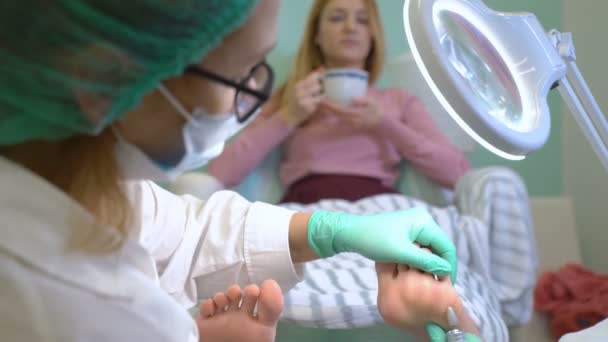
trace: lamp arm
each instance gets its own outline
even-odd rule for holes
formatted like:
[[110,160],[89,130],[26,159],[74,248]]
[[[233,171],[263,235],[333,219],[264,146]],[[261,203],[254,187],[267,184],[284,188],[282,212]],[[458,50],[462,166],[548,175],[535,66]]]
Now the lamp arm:
[[568,70],[567,73],[567,77],[570,81],[571,85],[588,112],[589,116],[605,144],[608,144],[608,121],[602,112],[600,107],[592,94],[579,69],[575,61],[567,61]]
[[559,91],[575,120],[583,132],[586,138],[600,161],[608,173],[608,122],[581,73],[576,63],[576,56],[571,33],[562,33],[556,30],[552,30],[548,35],[562,57],[567,67],[566,77],[559,81]]
[[608,173],[608,147],[601,137],[593,123],[583,104],[576,94],[568,78],[565,78],[560,81],[559,91],[568,107],[575,120],[583,132],[585,136],[595,153]]

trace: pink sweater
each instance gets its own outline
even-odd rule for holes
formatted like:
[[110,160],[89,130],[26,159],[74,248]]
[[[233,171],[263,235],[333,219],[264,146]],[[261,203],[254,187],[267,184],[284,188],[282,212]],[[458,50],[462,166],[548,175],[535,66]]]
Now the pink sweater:
[[384,114],[381,123],[372,130],[356,129],[340,120],[331,113],[319,112],[304,125],[290,129],[278,115],[259,116],[229,144],[221,155],[210,163],[209,172],[227,187],[238,185],[272,150],[282,144],[284,152],[280,168],[280,179],[286,187],[309,174],[336,174],[364,176],[380,179],[385,185],[394,187],[399,175],[399,163],[404,159],[440,185],[453,188],[458,179],[470,168],[465,156],[450,143],[437,127],[421,101],[403,89],[386,89],[370,88],[368,95],[374,98]]

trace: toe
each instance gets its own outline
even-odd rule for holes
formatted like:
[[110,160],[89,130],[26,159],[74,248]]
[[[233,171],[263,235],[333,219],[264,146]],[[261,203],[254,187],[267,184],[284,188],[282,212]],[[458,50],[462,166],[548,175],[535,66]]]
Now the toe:
[[381,284],[391,280],[392,279],[396,277],[398,273],[398,269],[396,264],[382,263],[376,263],[375,267],[378,279],[378,283]]
[[228,310],[238,310],[238,309],[240,305],[240,301],[242,296],[242,292],[241,288],[237,285],[233,285],[227,289],[227,296],[229,301]]
[[250,285],[245,288],[244,293],[244,297],[241,308],[247,315],[253,316],[255,307],[259,297],[260,293],[260,288],[256,285]]
[[216,307],[215,303],[212,299],[208,299],[203,302],[200,307],[200,313],[203,318],[208,318],[212,317],[215,313],[216,311]]
[[395,286],[395,280],[399,275],[398,268],[398,264],[390,264],[376,263],[376,270],[378,281],[378,292],[380,298],[380,294],[385,295],[390,292],[391,292],[391,288]]
[[403,264],[399,264],[398,267],[398,271],[401,275],[401,273],[405,273],[409,271],[410,269],[411,268],[407,265]]
[[279,285],[273,280],[266,280],[261,285],[258,303],[258,318],[261,323],[268,326],[275,326],[283,309],[283,296]]
[[213,297],[213,301],[215,304],[216,309],[215,312],[216,315],[224,312],[226,309],[229,303],[228,297],[223,293],[218,293]]

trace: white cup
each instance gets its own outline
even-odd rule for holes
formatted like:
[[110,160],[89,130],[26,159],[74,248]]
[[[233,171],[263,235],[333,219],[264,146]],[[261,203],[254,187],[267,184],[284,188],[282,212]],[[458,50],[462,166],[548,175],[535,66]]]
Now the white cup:
[[349,105],[355,97],[360,97],[366,95],[368,88],[368,81],[369,77],[368,72],[360,69],[344,69],[330,69],[326,71],[322,81],[324,95],[334,101],[343,105]]

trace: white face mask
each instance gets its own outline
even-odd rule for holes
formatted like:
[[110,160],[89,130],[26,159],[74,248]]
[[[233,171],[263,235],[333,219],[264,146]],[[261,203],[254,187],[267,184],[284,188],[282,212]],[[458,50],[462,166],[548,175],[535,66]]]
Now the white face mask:
[[182,131],[184,154],[178,163],[174,165],[163,165],[159,162],[151,160],[141,149],[125,140],[115,131],[118,141],[116,152],[117,159],[124,175],[128,180],[143,179],[150,179],[158,181],[172,181],[185,172],[200,168],[221,154],[226,141],[247,125],[238,123],[235,113],[230,112],[216,115],[211,115],[201,108],[196,108],[192,113],[188,113],[178,100],[161,84],[158,89],[161,93],[187,121],[184,126]]

